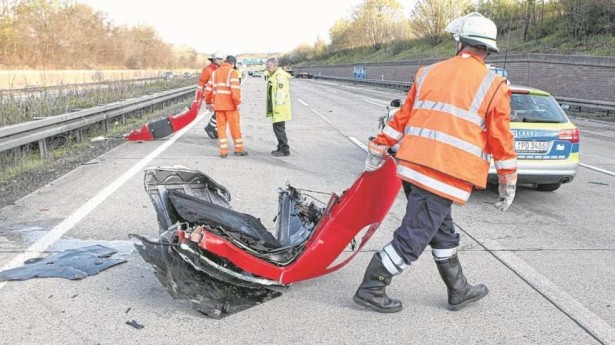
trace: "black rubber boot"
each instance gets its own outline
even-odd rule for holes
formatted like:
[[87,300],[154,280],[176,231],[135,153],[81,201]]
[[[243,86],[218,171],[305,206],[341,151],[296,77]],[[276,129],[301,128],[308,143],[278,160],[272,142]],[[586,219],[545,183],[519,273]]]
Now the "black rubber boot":
[[485,285],[481,284],[473,286],[468,284],[467,280],[462,271],[457,254],[456,254],[442,261],[435,259],[439,273],[447,287],[448,291],[448,309],[452,311],[457,311],[462,309],[469,303],[477,301],[484,297],[489,293],[488,289]]
[[215,114],[215,112],[210,119],[210,120],[204,129],[208,136],[213,139],[218,139],[217,126]]
[[385,288],[391,283],[393,275],[389,273],[382,263],[379,253],[375,253],[366,270],[364,278],[362,283],[359,287],[353,298],[355,303],[382,313],[394,313],[402,310],[402,301],[390,298],[385,292]]

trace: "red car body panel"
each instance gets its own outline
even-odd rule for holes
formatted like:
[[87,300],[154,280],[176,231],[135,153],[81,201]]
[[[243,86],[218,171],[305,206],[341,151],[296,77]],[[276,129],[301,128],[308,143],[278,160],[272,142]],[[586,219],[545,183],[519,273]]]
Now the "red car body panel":
[[[202,102],[194,101],[192,105],[182,113],[168,116],[167,118],[171,126],[172,132],[176,132],[183,128],[193,121],[197,116]],[[125,140],[138,142],[145,141],[151,141],[155,138],[149,125],[150,124],[144,124],[140,129],[131,131],[131,132],[124,136]]]
[[373,172],[363,172],[351,187],[339,197],[333,195],[326,211],[314,231],[313,235],[307,240],[305,249],[294,262],[285,266],[279,266],[256,257],[222,237],[209,233],[205,235],[199,244],[203,249],[225,258],[242,269],[255,275],[279,282],[284,285],[305,280],[323,275],[334,271],[346,265],[356,254],[358,250],[343,261],[334,265],[335,261],[342,252],[363,229],[368,228],[359,245],[359,251],[371,237],[383,220],[396,199],[401,187],[401,180],[396,175],[396,163],[392,157],[387,157],[382,168]]

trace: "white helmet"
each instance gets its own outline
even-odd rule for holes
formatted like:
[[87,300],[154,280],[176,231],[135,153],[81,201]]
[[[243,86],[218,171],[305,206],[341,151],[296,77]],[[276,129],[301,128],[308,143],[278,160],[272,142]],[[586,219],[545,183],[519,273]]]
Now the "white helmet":
[[214,59],[226,59],[227,55],[220,51],[217,51],[213,53],[211,57],[212,61]]
[[477,12],[473,12],[461,17],[457,18],[450,22],[445,29],[445,32],[452,33],[456,41],[461,41],[461,42],[471,46],[484,46],[491,52],[499,52],[496,42],[497,32],[497,28],[494,22]]

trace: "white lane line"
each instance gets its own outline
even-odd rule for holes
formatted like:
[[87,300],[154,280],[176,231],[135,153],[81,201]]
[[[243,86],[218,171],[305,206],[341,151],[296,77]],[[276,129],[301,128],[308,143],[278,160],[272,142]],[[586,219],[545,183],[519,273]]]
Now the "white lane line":
[[383,107],[386,107],[386,104],[379,103],[367,100],[363,100],[364,102],[372,104]]
[[[196,124],[202,118],[210,112],[204,112],[200,115],[189,124],[166,141],[114,181],[85,203],[36,242],[29,247],[21,254],[12,259],[11,261],[0,269],[2,271],[23,265],[24,261],[39,256],[65,234],[94,210],[125,183],[136,174],[142,171],[144,167],[168,148]],[[0,282],[0,289],[4,288],[7,282]]]
[[330,85],[334,85],[336,86],[340,84],[331,82],[320,81],[319,83]]
[[319,113],[315,110],[311,108],[310,109],[311,111],[318,116],[324,121],[330,125],[332,125],[331,121],[323,115]]
[[368,90],[363,88],[358,87],[346,86],[345,85],[341,87],[352,89],[355,89],[370,93],[386,95],[389,96],[390,94],[390,92],[384,92],[372,90]]
[[305,102],[302,100],[298,98],[297,99],[298,101],[304,105],[304,106],[309,107],[309,105]]
[[325,88],[323,87],[324,90],[331,93],[336,94],[337,94],[337,91],[333,90],[334,89]]
[[492,240],[479,240],[486,249],[514,272],[556,307],[593,336],[606,344],[615,344],[615,330],[612,326],[596,315],[564,291],[554,284],[546,277],[535,270],[522,259],[512,252],[508,251],[496,241]]
[[348,137],[353,143],[366,152],[367,152],[368,149],[366,145],[356,138],[351,136],[349,137]]
[[581,166],[589,169],[603,173],[615,177],[615,172],[613,172],[606,170],[593,166],[581,163],[580,164]]

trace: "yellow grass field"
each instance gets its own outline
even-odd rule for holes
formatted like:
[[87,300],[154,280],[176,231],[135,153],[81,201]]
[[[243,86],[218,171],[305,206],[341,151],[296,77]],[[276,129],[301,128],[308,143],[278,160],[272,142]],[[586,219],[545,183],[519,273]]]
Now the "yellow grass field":
[[[21,88],[31,86],[50,86],[66,84],[87,83],[131,79],[146,78],[160,76],[167,70],[0,70],[0,89],[6,89]],[[177,74],[183,73],[183,71],[172,71]]]

